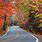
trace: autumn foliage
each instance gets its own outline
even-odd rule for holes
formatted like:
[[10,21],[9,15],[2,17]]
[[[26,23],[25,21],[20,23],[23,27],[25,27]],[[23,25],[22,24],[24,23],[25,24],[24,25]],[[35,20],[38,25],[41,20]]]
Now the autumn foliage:
[[[2,32],[3,34],[4,30],[2,29],[7,28],[6,24],[8,25],[7,22],[8,24],[8,19],[11,15],[12,17],[12,14],[16,13],[12,11],[14,11],[14,9],[11,3],[5,2],[4,0],[0,0],[0,36]],[[5,26],[6,26],[6,27],[2,27]]]
[[21,27],[30,31],[31,32],[35,33],[36,34],[42,34],[42,1],[40,0],[20,0],[22,1],[16,0],[16,6],[18,9],[18,16],[17,14],[18,19],[17,19],[19,22]]
[[[0,27],[1,29],[0,30],[3,29],[4,22],[6,22],[7,24],[8,18],[7,17],[10,17],[14,14],[16,14],[16,18],[17,16],[16,21],[18,21],[20,26],[23,28],[28,30],[32,32],[36,32],[34,31],[41,33],[42,29],[42,4],[41,0],[40,1],[38,0],[15,0],[15,3],[13,4],[10,3],[12,2],[7,2],[3,0],[0,0]],[[5,17],[6,15],[6,20],[5,21]],[[14,3],[14,0],[13,1]],[[14,4],[15,4],[15,5],[14,6]],[[39,24],[39,25],[38,26],[38,24]],[[6,25],[5,24],[5,26],[6,26]]]

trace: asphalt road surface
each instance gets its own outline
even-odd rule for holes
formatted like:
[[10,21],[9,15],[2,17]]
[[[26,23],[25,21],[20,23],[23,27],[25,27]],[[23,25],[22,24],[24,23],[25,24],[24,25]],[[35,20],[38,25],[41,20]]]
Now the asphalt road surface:
[[32,35],[31,37],[31,34],[25,31],[18,26],[10,26],[9,28],[8,26],[8,31],[7,35],[3,36],[5,37],[0,38],[0,42],[36,42],[36,37],[35,39]]

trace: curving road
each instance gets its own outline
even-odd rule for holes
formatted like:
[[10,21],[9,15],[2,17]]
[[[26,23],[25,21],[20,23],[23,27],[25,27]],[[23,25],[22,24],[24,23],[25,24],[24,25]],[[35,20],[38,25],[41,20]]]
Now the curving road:
[[9,28],[8,26],[8,31],[7,35],[1,38],[0,37],[0,42],[36,42],[36,38],[35,38],[29,33],[25,31],[18,26],[10,26]]

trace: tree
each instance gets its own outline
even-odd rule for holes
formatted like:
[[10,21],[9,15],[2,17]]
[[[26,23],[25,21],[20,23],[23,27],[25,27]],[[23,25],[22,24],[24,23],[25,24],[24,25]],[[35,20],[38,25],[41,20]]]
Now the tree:
[[[10,17],[15,13],[17,12],[14,12],[14,8],[15,9],[13,5],[12,4],[7,2],[4,0],[0,0],[0,18],[1,16],[0,22],[2,25],[1,24],[0,31],[1,29],[0,34],[4,33],[4,30],[6,32],[7,27],[9,19],[9,17]],[[1,22],[1,20],[2,20],[2,21]],[[2,22],[3,21],[5,22]],[[2,24],[2,23],[3,23],[4,24]]]

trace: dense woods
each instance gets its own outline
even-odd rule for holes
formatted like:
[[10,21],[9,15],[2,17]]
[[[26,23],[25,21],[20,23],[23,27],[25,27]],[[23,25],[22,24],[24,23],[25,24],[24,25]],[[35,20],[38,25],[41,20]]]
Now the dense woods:
[[[9,21],[12,15],[15,14],[16,14],[15,20],[18,21],[20,27],[22,27],[24,29],[37,34],[42,34],[42,1],[40,0],[0,0],[0,36],[2,32],[2,35],[5,31],[6,32],[7,27],[10,21]],[[15,3],[12,3],[13,2]]]
[[20,22],[20,27],[21,27],[25,29],[30,31],[31,32],[35,33],[36,34],[42,34],[42,1],[40,0],[22,0],[24,1],[20,0],[22,1],[17,0],[19,1],[16,0],[16,6],[18,9],[18,14],[20,14],[16,17],[18,17],[19,24]]
[[7,27],[9,23],[9,17],[11,17],[13,13],[16,13],[12,11],[14,10],[12,5],[10,3],[3,1],[5,0],[0,0],[0,36],[7,32]]

